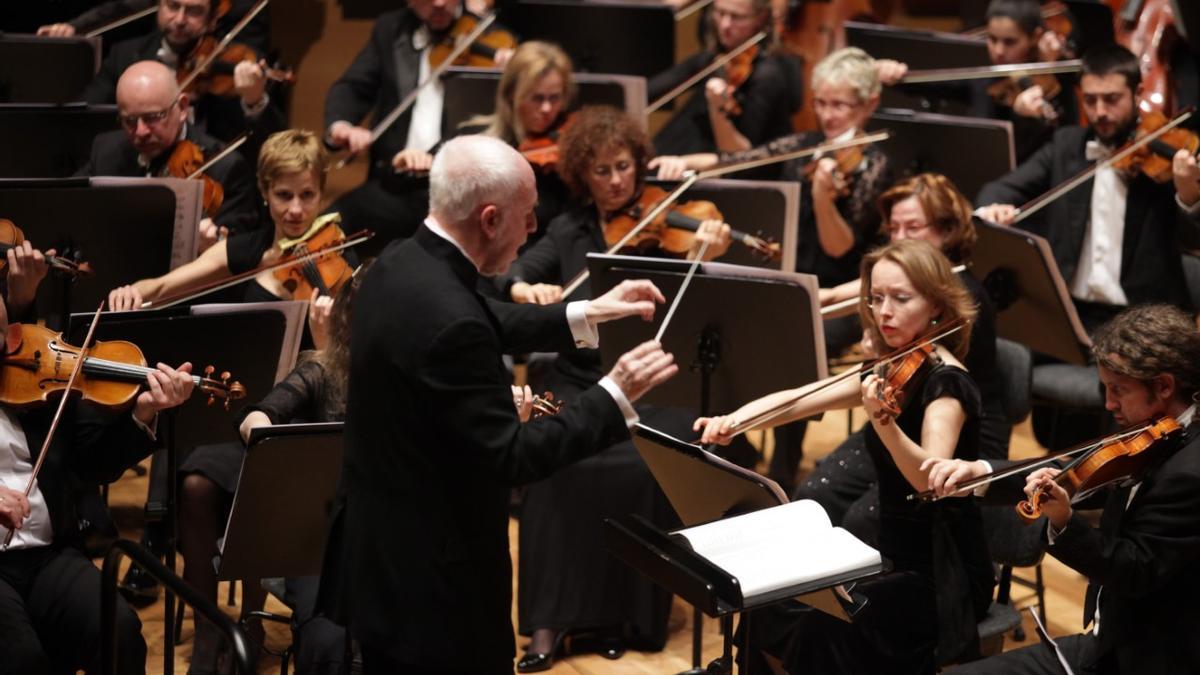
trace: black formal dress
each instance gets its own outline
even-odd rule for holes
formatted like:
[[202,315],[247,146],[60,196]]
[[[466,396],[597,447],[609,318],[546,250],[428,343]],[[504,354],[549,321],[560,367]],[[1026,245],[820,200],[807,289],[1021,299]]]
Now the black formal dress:
[[[261,220],[257,205],[259,199],[252,171],[241,154],[234,153],[222,158],[205,173],[222,186],[224,194],[221,208],[213,220],[216,224],[226,227],[233,234],[254,230],[260,226]],[[147,167],[139,164],[137,152],[123,130],[101,133],[93,140],[89,162],[78,174],[85,176],[156,177],[165,175],[171,150],[166,150]],[[220,142],[189,124],[184,137],[195,143],[210,157],[224,148]]]
[[[288,128],[287,120],[276,102],[269,102],[258,115],[246,115],[241,100],[236,94],[229,96],[211,94],[190,97],[195,125],[208,134],[226,143],[247,132],[251,137],[238,152],[252,163],[256,161],[258,149],[269,134]],[[102,63],[99,72],[85,90],[82,98],[90,104],[116,104],[116,88],[120,77],[129,66],[137,62],[147,60],[164,62],[172,68],[178,68],[177,58],[170,49],[165,47],[162,34],[156,30],[152,33],[116,43]]]
[[[734,127],[755,146],[792,133],[791,116],[802,101],[798,66],[793,66],[785,55],[767,55],[760,52],[754,62],[750,77],[735,90],[734,97],[741,109],[741,114],[731,117]],[[705,94],[706,78],[691,87],[691,96],[652,140],[658,154],[677,155],[718,151],[712,131]],[[715,55],[706,49],[650,79],[647,84],[648,99],[652,101],[667,93],[713,61]]]
[[[1200,423],[1187,426],[1185,440],[1166,450],[1166,457],[1150,467],[1135,489],[1129,485],[1111,487],[1077,508],[1104,508],[1098,528],[1077,511],[1047,549],[1050,554],[1088,578],[1083,626],[1092,625],[1099,609],[1098,634],[1093,632],[1057,639],[1074,671],[1080,674],[1118,674],[1159,675],[1200,672],[1200,644],[1195,637],[1200,629],[1200,580],[1193,574],[1200,561]],[[1035,645],[957,668],[953,672],[960,675],[1058,673],[1062,668],[1044,646]],[[1023,498],[1024,474],[991,485],[985,499],[1011,504]],[[1043,518],[1041,528],[1049,527]]]
[[561,305],[543,307],[490,301],[475,292],[480,277],[473,264],[450,242],[423,226],[412,239],[391,244],[368,273],[356,296],[346,421],[345,460],[322,579],[322,603],[347,625],[363,647],[366,671],[420,672],[440,668],[480,673],[511,673],[515,647],[511,622],[512,572],[508,541],[508,506],[511,486],[541,479],[628,436],[625,418],[611,395],[596,385],[574,396],[557,416],[519,423],[502,354],[573,349],[575,344]]
[[[544,628],[573,632],[595,630],[609,637],[624,637],[631,647],[660,650],[666,642],[671,595],[608,553],[603,543],[602,520],[635,513],[668,530],[680,525],[661,490],[630,440],[622,440],[605,452],[585,460],[549,478],[526,486],[522,493],[518,578],[518,629],[523,636]],[[505,298],[512,282],[564,284],[586,268],[586,254],[607,249],[595,207],[582,205],[564,213],[551,223],[545,236],[519,258],[502,282]],[[597,382],[603,375],[599,350],[579,349],[560,353],[548,368],[543,385],[566,402]],[[678,437],[685,437],[695,416],[694,411],[637,405],[642,422]],[[592,296],[586,281],[571,299]]]
[[[100,671],[101,632],[100,571],[82,554],[74,494],[78,488],[111,482],[150,453],[152,441],[127,413],[112,415],[73,401],[68,404],[37,479],[48,510],[53,536],[51,545],[0,551],[0,633],[3,637],[0,673]],[[117,631],[121,673],[144,673],[146,650],[138,618],[120,598],[117,602]],[[56,407],[47,406],[14,416],[24,433],[32,464],[36,462]],[[0,539],[8,534],[7,528],[0,527]],[[6,440],[1,452],[12,452]],[[11,489],[22,488],[5,481]]]
[[[1130,305],[1163,302],[1189,307],[1190,302],[1182,266],[1182,243],[1192,243],[1200,230],[1200,217],[1186,215],[1175,202],[1173,182],[1159,184],[1140,173],[1129,179],[1122,241],[1120,283]],[[1067,127],[1057,131],[1051,140],[1012,172],[983,186],[975,201],[978,206],[999,203],[1021,205],[1069,179],[1092,164],[1085,157],[1085,145],[1095,137],[1086,127]],[[1070,285],[1078,267],[1091,217],[1092,180],[1088,180],[1021,224],[1023,228],[1046,238],[1064,279]],[[1090,331],[1098,321],[1087,321],[1089,317],[1097,312],[1080,312]],[[1099,312],[1100,318],[1108,318],[1118,307],[1109,312]]]
[[[992,596],[993,574],[976,504],[966,500],[945,500],[926,505],[905,500],[914,491],[871,426],[864,432],[866,447],[878,473],[881,523],[879,550],[893,565],[892,572],[855,586],[869,601],[851,624],[795,603],[775,605],[754,613],[750,621],[751,644],[781,657],[790,673],[934,673],[938,664],[971,653],[977,645],[977,623],[985,615]],[[978,389],[965,371],[947,364],[938,364],[928,374],[895,421],[910,439],[920,440],[925,410],[932,401],[945,397],[958,400],[967,416],[953,456],[968,460],[977,459],[980,406]]]
[[[810,499],[822,504],[833,523],[846,529],[862,540],[875,545],[879,535],[879,491],[875,467],[866,449],[864,428],[853,433],[830,454],[818,462],[814,470],[797,487],[792,499]],[[973,296],[978,308],[964,365],[980,391],[982,403],[980,423],[979,456],[985,460],[1007,460],[1011,426],[1005,421],[1001,404],[1002,384],[996,363],[995,309],[982,284],[966,271],[957,275]]]

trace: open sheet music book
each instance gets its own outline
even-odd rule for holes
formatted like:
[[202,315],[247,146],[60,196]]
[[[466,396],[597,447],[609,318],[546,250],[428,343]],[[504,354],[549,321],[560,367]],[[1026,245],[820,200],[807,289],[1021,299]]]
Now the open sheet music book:
[[686,539],[694,550],[736,578],[740,584],[745,601],[750,604],[755,598],[781,589],[859,573],[868,574],[880,569],[882,562],[880,553],[841,528],[833,527],[822,507],[814,501],[802,500],[681,530],[674,534]]

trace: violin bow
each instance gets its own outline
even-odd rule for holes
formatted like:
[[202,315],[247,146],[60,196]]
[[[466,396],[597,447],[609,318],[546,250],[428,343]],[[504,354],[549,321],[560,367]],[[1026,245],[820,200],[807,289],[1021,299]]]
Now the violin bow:
[[[647,226],[661,214],[699,179],[695,174],[687,177],[677,188],[666,196],[657,204],[622,238],[606,250],[605,254],[610,255],[618,251],[641,232]],[[563,298],[567,297],[577,289],[590,275],[589,270],[585,269],[573,278],[563,290]]]
[[689,89],[702,79],[719,69],[748,49],[765,39],[768,34],[764,31],[760,31],[729,52],[715,59],[707,66],[703,68],[680,84],[649,104],[644,111],[647,116],[654,112],[683,92]]
[[842,141],[836,141],[763,158],[731,163],[714,167],[694,174],[700,179],[715,178],[726,174],[782,162],[828,152],[833,152],[851,147],[883,141],[890,138],[890,133],[885,130]]
[[104,33],[142,18],[155,14],[158,10],[158,3],[154,3],[149,7],[103,25],[88,32],[83,36],[89,38],[98,37]]
[[[30,495],[60,421],[68,399],[86,359],[85,354],[91,343],[105,303],[102,299],[93,317],[84,341],[80,347],[79,355],[69,377],[66,389],[62,394],[55,413],[35,464],[23,493],[26,498]],[[2,546],[7,549],[15,534],[16,528],[9,530]]]
[[713,3],[713,0],[699,0],[675,12],[674,17],[675,21],[680,21],[694,13],[705,8]]
[[654,340],[661,343],[662,338],[674,314],[700,265],[704,262],[704,256],[706,253],[710,242],[705,239],[701,244],[695,258],[691,263],[683,281],[670,306],[655,336]]
[[187,177],[189,179],[194,179],[198,177],[218,162],[236,150],[248,140],[248,134],[244,133],[230,143],[223,149],[219,152],[215,154]]
[[926,83],[978,79],[987,79],[1007,77],[1021,77],[1033,75],[1043,75],[1081,72],[1083,63],[1079,58],[1054,62],[1035,62],[977,67],[951,68],[920,70],[909,71],[898,83]]
[[1193,114],[1194,108],[1189,107],[1158,129],[1130,143],[1127,147],[1105,159],[1099,161],[1075,176],[1028,202],[1017,209],[1009,225],[1014,226],[1062,196],[1073,190],[1090,178],[1098,171],[1124,159],[1143,147],[1189,119]]
[[[444,71],[450,67],[456,59],[464,53],[496,20],[496,13],[493,12],[480,20],[472,31],[456,45],[445,60],[430,72],[429,76],[410,91],[392,111],[371,129],[370,144],[372,144],[395,123],[398,118],[413,105],[422,90],[440,78]],[[351,153],[344,157],[334,166],[334,170],[341,169],[356,158],[356,153]]]
[[[845,300],[830,304],[820,308],[820,312],[822,319],[827,319],[838,318],[852,314],[856,308],[860,300],[857,296]],[[967,269],[967,264],[962,264],[952,267],[952,272],[956,273],[961,273]]]
[[192,82],[209,67],[219,54],[232,43],[238,34],[268,5],[270,0],[260,0],[218,43],[209,55],[195,67],[189,75],[179,86],[179,91],[185,91]]
[[168,307],[220,290],[233,286],[262,273],[309,262],[326,254],[333,253],[359,244],[373,237],[374,233],[368,230],[362,230],[348,237],[340,244],[312,251],[296,257],[257,267],[253,269],[198,288],[156,300],[143,302],[139,309],[156,309]]

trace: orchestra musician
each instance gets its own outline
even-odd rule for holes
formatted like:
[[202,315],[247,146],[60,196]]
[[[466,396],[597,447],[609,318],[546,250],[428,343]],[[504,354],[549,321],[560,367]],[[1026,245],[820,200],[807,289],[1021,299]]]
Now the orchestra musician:
[[[185,140],[195,144],[210,158],[221,150],[222,144],[189,122],[190,96],[179,91],[173,71],[157,61],[141,61],[130,66],[121,76],[116,91],[119,118],[122,129],[99,134],[93,140],[89,162],[80,171],[81,175],[98,176],[152,177],[168,176],[170,160],[179,143]],[[206,170],[206,175],[222,186],[224,197],[219,211],[211,217],[205,216],[199,224],[201,250],[208,248],[224,235],[250,232],[259,226],[259,216],[253,192],[251,171],[240,153],[231,153]]]
[[[114,44],[96,76],[85,90],[83,97],[88,103],[111,103],[115,102],[118,81],[128,67],[139,61],[154,60],[161,62],[174,72],[186,67],[195,56],[193,52],[197,45],[215,31],[218,0],[158,0],[155,30],[141,37],[132,38]],[[286,128],[286,120],[267,92],[267,73],[262,62],[241,61],[233,66],[232,76],[235,95],[221,96],[211,92],[199,92],[190,86],[187,93],[193,106],[191,122],[213,137],[228,142],[246,132],[256,139],[240,150],[252,162],[256,156],[257,143],[271,133]]]
[[[1195,158],[1183,149],[1172,158],[1173,180],[1160,184],[1141,173],[1131,176],[1113,167],[1101,168],[1092,179],[1049,204],[1043,211],[1020,223],[1022,227],[1047,238],[1084,328],[1091,332],[1125,306],[1153,302],[1167,302],[1185,307],[1191,304],[1182,265],[1183,244],[1194,241],[1200,229],[1200,173]],[[976,200],[980,217],[1003,225],[1013,220],[1015,208],[1064,182],[1125,143],[1138,125],[1137,99],[1141,81],[1136,57],[1122,46],[1095,46],[1083,56],[1082,96],[1089,127],[1066,127],[1057,131],[1049,142],[1012,172],[985,185]],[[1095,369],[1054,362],[1034,368],[1034,390],[1053,388],[1055,398],[1069,397],[1074,405],[1099,410],[1102,403]],[[1049,445],[1064,447],[1082,439],[1074,436],[1047,440]]]
[[[1012,122],[1014,146],[1018,163],[1022,162],[1049,140],[1058,126],[1074,124],[1079,116],[1075,90],[1076,78],[1070,74],[1046,75],[1047,80],[1006,82],[999,79],[975,79],[935,84],[901,84],[905,91],[935,99],[960,101],[966,105],[969,116]],[[986,42],[989,61],[997,66],[1026,63],[1057,61],[1066,57],[1066,46],[1059,35],[1046,27],[1039,0],[991,0],[986,11]],[[907,64],[882,58],[878,63],[881,79],[885,85],[896,84],[907,72]],[[1057,82],[1058,91],[1052,95],[1045,88],[1054,88],[1052,80]],[[1005,93],[1009,87],[1015,93]]]
[[536,480],[625,439],[636,416],[631,404],[679,370],[657,342],[646,342],[622,356],[607,377],[569,401],[557,415],[522,424],[514,407],[502,353],[594,347],[596,323],[637,315],[648,321],[664,296],[648,281],[628,281],[592,301],[552,306],[519,305],[485,299],[476,292],[479,276],[505,273],[534,227],[535,180],[527,161],[504,142],[484,136],[462,136],[445,143],[430,172],[430,215],[413,238],[387,248],[361,285],[355,302],[364,307],[388,307],[388,311],[355,312],[352,329],[342,480],[321,585],[322,606],[348,627],[363,649],[364,673],[512,673],[515,648],[511,622],[512,582],[507,513],[511,486]]
[[[862,264],[863,285],[858,312],[880,353],[900,349],[944,326],[967,321],[963,328],[933,343],[936,358],[926,364],[925,376],[906,382],[903,407],[895,418],[885,408],[884,397],[897,385],[873,371],[862,379],[842,376],[831,385],[828,380],[765,396],[723,416],[697,419],[695,426],[703,443],[726,443],[737,433],[809,416],[825,410],[864,406],[871,423],[864,427],[865,444],[878,474],[880,510],[879,551],[894,566],[891,572],[857,584],[855,590],[866,596],[869,603],[849,623],[798,603],[777,604],[751,614],[750,647],[738,656],[754,672],[768,672],[763,653],[781,662],[787,673],[934,673],[938,665],[971,652],[978,638],[977,627],[991,601],[993,573],[977,507],[967,500],[946,500],[919,507],[905,498],[928,483],[925,461],[932,457],[976,459],[979,451],[980,393],[961,363],[969,342],[974,303],[942,254],[926,241],[901,240],[866,254]],[[773,419],[762,419],[760,415],[776,409],[780,413]]]
[[[1105,393],[1105,407],[1121,427],[1150,422],[1161,416],[1173,417],[1186,432],[1182,441],[1160,441],[1167,446],[1140,472],[1077,503],[1053,478],[1061,472],[1057,467],[1042,468],[985,485],[984,501],[1015,503],[1040,488],[1047,499],[1041,508],[1045,516],[1031,526],[1043,530],[1049,553],[1088,579],[1083,625],[1089,631],[1056,639],[1067,663],[1076,674],[1158,674],[1196,672],[1200,667],[1200,654],[1194,637],[1200,625],[1200,584],[1193,573],[1200,558],[1200,443],[1195,415],[1200,389],[1200,336],[1190,315],[1173,306],[1150,304],[1124,310],[1094,334],[1092,352]],[[1015,650],[949,671],[957,675],[1063,673],[1055,654],[1041,644]],[[925,462],[929,488],[944,496],[968,480],[1008,466],[1004,463],[936,459]],[[1079,510],[1103,508],[1098,527]]]
[[[393,168],[393,161],[402,150],[430,151],[449,130],[443,128],[442,102],[443,87],[439,80],[421,89],[413,105],[372,143],[370,128],[361,124],[370,114],[376,123],[387,115],[433,71],[429,54],[463,12],[461,0],[407,0],[407,7],[379,15],[369,40],[327,94],[324,111],[327,144],[332,148],[370,156],[367,182],[338,200],[330,209],[341,213],[350,229],[370,228],[384,241],[410,235],[417,229],[426,211],[428,197],[424,190],[395,193],[385,187],[382,180]],[[510,49],[497,52],[497,63],[502,66],[511,55]]]
[[[28,498],[24,492],[51,424],[55,405],[23,412],[0,406],[0,540],[15,530],[11,545],[0,548],[0,624],[4,637],[0,673],[100,672],[102,635],[101,626],[101,572],[82,552],[74,496],[78,486],[107,484],[151,453],[158,412],[186,402],[193,388],[190,363],[174,368],[161,364],[148,377],[148,388],[137,396],[132,413],[113,415],[84,402],[70,402],[46,452],[46,457]],[[118,673],[145,673],[146,647],[138,617],[118,598],[116,610],[116,648],[120,656]],[[9,324],[4,302],[0,301],[0,329],[7,331]]]
[[[925,240],[938,248],[953,265],[969,261],[977,237],[971,217],[971,204],[944,175],[924,173],[902,181],[889,189],[880,197],[879,207],[884,219],[885,232],[892,242],[908,239]],[[860,539],[869,543],[877,542],[879,526],[879,497],[874,466],[865,447],[864,434],[862,430],[852,434],[831,453],[817,462],[816,466],[796,488],[792,499],[811,499],[821,504],[833,523],[847,529]],[[983,285],[967,270],[958,273],[959,280],[970,293],[977,308],[964,365],[981,393],[979,456],[984,459],[1007,459],[1012,426],[1004,420],[1000,374],[996,362],[995,308]],[[857,296],[862,284],[857,280],[829,290],[833,301]],[[797,457],[786,470],[786,475],[794,476],[799,462]],[[781,453],[777,451],[772,458],[772,465]],[[785,472],[780,467],[772,473]],[[865,356],[876,356],[872,351]]]
[[[243,273],[280,260],[285,254],[283,245],[338,222],[337,214],[319,215],[327,172],[328,156],[318,136],[310,131],[293,129],[274,134],[263,144],[259,161],[258,186],[269,212],[271,223],[221,240],[195,259],[157,278],[141,280],[109,291],[109,308],[117,311],[139,309],[143,303],[190,291],[232,275]],[[310,296],[294,297],[283,280],[270,271],[258,273],[246,287],[243,298],[249,302],[285,299],[315,300],[319,292],[314,288]],[[320,322],[310,322],[311,336],[317,347],[324,346],[325,335]],[[341,251],[352,266],[354,262],[352,251]]]
[[[538,199],[536,213],[539,224],[549,223],[568,207],[570,193],[556,171],[553,148],[569,119],[567,112],[574,100],[576,89],[570,57],[557,45],[539,41],[527,41],[518,46],[505,66],[496,90],[495,107],[491,114],[474,117],[461,124],[454,134],[482,134],[499,138],[519,149],[531,148],[530,159],[537,169]],[[427,172],[432,163],[437,145],[430,152],[410,147],[400,151],[392,159],[392,167],[399,172]],[[545,232],[543,227],[530,236],[529,246],[535,243]]]
[[[69,37],[90,32],[118,20],[157,5],[159,0],[109,0],[101,3],[65,22],[47,24],[38,28],[37,35],[55,37]],[[237,36],[237,41],[254,49],[260,54],[268,54],[270,50],[270,29],[267,12],[260,12]],[[248,12],[257,0],[230,0],[228,11],[219,14],[213,34],[219,38],[224,37]],[[221,0],[216,0],[219,8]]]
[[798,64],[792,64],[786,55],[772,53],[778,44],[771,0],[716,0],[709,9],[704,29],[704,49],[652,78],[647,83],[649,100],[655,100],[674,89],[714,60],[738,47],[762,30],[769,36],[746,53],[750,58],[737,57],[721,71],[701,81],[694,89],[702,86],[704,91],[695,91],[652,140],[661,154],[682,155],[703,152],[728,152],[746,150],[792,132],[791,116],[802,100]]
[[[524,488],[522,498],[518,574],[518,632],[533,639],[517,664],[518,673],[545,670],[564,652],[567,635],[583,631],[596,636],[595,644],[602,654],[612,659],[624,652],[625,644],[658,651],[666,642],[670,595],[605,552],[601,527],[604,519],[635,512],[666,528],[674,524],[674,516],[631,441],[625,439],[608,450]],[[582,203],[552,220],[544,236],[520,255],[507,274],[497,278],[502,290],[517,303],[551,304],[563,300],[563,286],[585,269],[587,253],[606,251],[606,227],[612,215],[622,213],[642,195],[651,146],[639,122],[615,108],[584,107],[560,139],[560,175]],[[560,353],[548,367],[543,385],[564,401],[572,401],[603,377],[598,349],[576,349]],[[707,241],[707,260],[721,256],[730,246],[730,227],[718,220],[703,221],[693,243],[693,255]],[[680,435],[688,430],[689,413],[641,406],[636,408],[651,426]],[[573,297],[590,297],[586,284]]]

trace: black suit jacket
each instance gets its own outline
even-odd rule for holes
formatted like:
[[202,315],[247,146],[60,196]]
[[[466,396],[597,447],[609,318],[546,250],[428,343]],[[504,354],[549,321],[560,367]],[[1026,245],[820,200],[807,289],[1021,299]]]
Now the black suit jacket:
[[[221,208],[214,220],[217,224],[229,228],[231,233],[243,232],[258,228],[264,221],[258,214],[258,195],[253,175],[245,160],[239,153],[231,153],[205,172],[223,187],[224,197]],[[100,176],[145,177],[148,171],[153,175],[160,175],[171,151],[166,151],[147,169],[138,164],[136,151],[122,129],[99,134],[93,141],[89,162],[80,170],[79,175]],[[185,138],[194,142],[203,150],[206,157],[210,157],[223,147],[219,141],[188,125]]]
[[562,306],[517,305],[486,300],[475,291],[479,277],[473,265],[451,244],[422,226],[412,239],[391,243],[368,274],[356,296],[345,433],[345,463],[320,592],[326,607],[336,598],[333,614],[348,623],[356,639],[402,663],[441,668],[510,668],[515,651],[511,622],[512,574],[508,542],[508,503],[511,486],[545,477],[555,470],[629,437],[623,417],[610,395],[597,385],[585,390],[557,415],[521,425],[516,415],[502,353],[569,350],[573,344]]
[[[110,414],[74,400],[68,404],[38,477],[38,485],[45,499],[53,527],[55,545],[78,545],[79,529],[75,504],[77,489],[97,485],[114,481],[128,468],[150,454],[154,446],[148,435],[134,423],[128,412]],[[57,405],[48,405],[16,416],[24,431],[33,462],[37,461]]]
[[[1099,527],[1093,527],[1077,510],[1068,524],[1056,537],[1048,552],[1089,579],[1083,625],[1092,623],[1099,593],[1099,655],[1114,654],[1122,672],[1149,675],[1200,672],[1200,578],[1194,573],[1200,566],[1200,423],[1192,423],[1179,447],[1146,475],[1126,508],[1131,488],[1111,488],[1080,507],[1104,506]],[[1015,502],[1024,483],[1024,474],[994,484],[995,490],[989,488],[987,500]],[[994,462],[995,469],[1004,468],[1008,463]]]
[[[68,22],[80,34],[158,4],[157,0],[109,0],[81,14]],[[270,31],[268,19],[270,11],[262,11],[236,36],[236,41],[254,48],[259,53],[265,55],[270,53]],[[256,4],[256,0],[232,0],[230,10],[218,19],[215,33],[217,37],[224,37],[248,12]]]
[[[246,118],[239,96],[224,97],[213,95],[196,96],[191,102],[196,126],[217,139],[228,142],[245,133],[250,133],[251,139],[238,151],[253,162],[262,141],[271,134],[287,128],[287,122],[276,101],[272,100],[258,117]],[[162,44],[161,32],[155,31],[150,34],[116,43],[102,63],[100,70],[84,91],[84,99],[89,103],[111,104],[116,102],[116,89],[119,78],[130,65],[143,60],[159,60],[158,52]]]
[[[1129,179],[1122,252],[1120,282],[1131,305],[1153,302],[1167,302],[1183,306],[1190,306],[1182,265],[1180,240],[1192,238],[1198,226],[1196,218],[1185,215],[1175,203],[1173,183],[1158,184],[1141,174]],[[1021,205],[1069,179],[1090,165],[1084,154],[1086,141],[1091,138],[1090,130],[1080,127],[1058,129],[1052,140],[1012,172],[983,186],[976,200],[977,205],[1000,203]],[[1089,223],[1093,181],[1089,180],[1022,223],[1023,227],[1048,239],[1055,259],[1066,282],[1070,284],[1075,274]]]
[[[407,8],[381,14],[376,21],[370,39],[348,68],[329,90],[325,105],[325,129],[338,120],[357,125],[372,112],[372,124],[389,114],[418,83],[420,52],[413,48],[412,35],[421,25],[420,19]],[[377,179],[391,172],[391,158],[405,148],[412,111],[411,106],[371,145],[369,177]],[[442,137],[449,134],[443,117]]]

